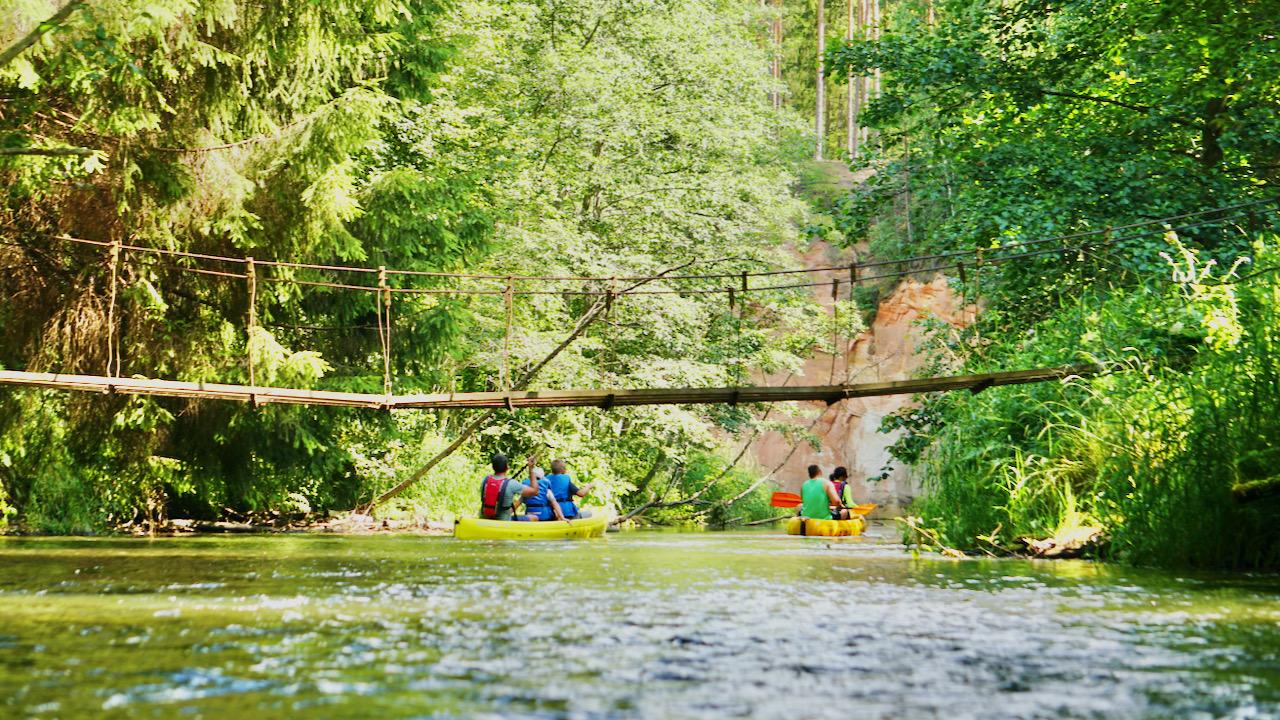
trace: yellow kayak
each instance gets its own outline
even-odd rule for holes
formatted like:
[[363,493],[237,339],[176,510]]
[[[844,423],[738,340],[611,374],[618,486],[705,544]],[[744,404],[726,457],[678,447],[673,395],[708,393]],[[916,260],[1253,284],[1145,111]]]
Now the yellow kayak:
[[585,538],[602,537],[605,533],[609,520],[601,509],[593,509],[591,517],[562,521],[527,522],[521,521],[504,521],[476,518],[461,518],[455,523],[454,537],[461,539],[502,539],[521,540]]
[[866,526],[866,520],[859,515],[848,520],[820,520],[798,517],[789,518],[786,523],[786,533],[792,535],[801,535],[827,537],[858,536],[862,534]]

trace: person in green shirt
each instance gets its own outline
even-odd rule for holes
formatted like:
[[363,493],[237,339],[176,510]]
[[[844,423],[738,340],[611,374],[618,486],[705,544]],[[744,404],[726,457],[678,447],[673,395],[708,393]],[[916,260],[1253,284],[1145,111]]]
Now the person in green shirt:
[[811,464],[808,468],[809,479],[804,482],[801,489],[801,517],[821,520],[840,519],[849,519],[849,511],[844,506],[832,482],[822,476],[821,467]]

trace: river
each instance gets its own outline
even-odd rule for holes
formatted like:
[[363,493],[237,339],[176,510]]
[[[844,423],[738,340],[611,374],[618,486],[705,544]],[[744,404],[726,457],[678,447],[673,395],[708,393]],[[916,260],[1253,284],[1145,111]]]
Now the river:
[[960,560],[913,556],[883,527],[873,537],[845,540],[789,537],[772,533],[622,533],[600,540],[516,544],[435,537],[310,535],[164,538],[0,538],[0,709],[5,717],[276,717],[711,718],[1235,718],[1280,717],[1280,578],[1270,575],[1170,573],[1078,561]]

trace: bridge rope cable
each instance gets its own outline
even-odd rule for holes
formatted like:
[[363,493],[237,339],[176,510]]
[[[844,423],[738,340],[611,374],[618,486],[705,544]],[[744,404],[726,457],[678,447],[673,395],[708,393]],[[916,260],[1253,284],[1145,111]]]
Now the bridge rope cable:
[[[1090,237],[1113,235],[1117,232],[1215,214],[1245,211],[1244,216],[1255,214],[1254,208],[1275,204],[1277,199],[1269,198],[1097,229],[985,247],[843,265],[784,269],[655,276],[618,276],[612,279],[625,282],[722,280],[781,276],[798,274],[849,273],[853,282],[903,276],[904,272],[883,273],[864,277],[856,277],[861,270],[935,260],[949,260],[977,256],[984,253],[1001,253],[1016,249]],[[578,275],[505,275],[398,269],[386,268],[386,275],[445,279],[503,282],[509,281],[606,283],[610,277]],[[143,253],[211,262],[244,265],[244,258],[120,243],[120,249],[126,252]],[[377,268],[255,259],[258,267],[377,275]],[[503,295],[503,288],[485,289],[421,288],[395,287],[392,292],[423,294],[448,294]],[[275,278],[269,281],[345,289],[376,291],[377,287],[335,282]],[[565,290],[520,290],[519,295],[606,295],[608,290]],[[742,288],[738,291],[775,290],[826,285],[830,281]],[[112,242],[81,238],[63,234],[52,234],[53,239],[102,247],[109,247]],[[204,268],[186,268],[190,271],[213,275],[221,273],[228,277],[245,277],[241,274]],[[651,290],[631,294],[680,294],[680,290]],[[690,291],[699,293],[728,292],[725,288]],[[1044,249],[1043,255],[1073,246]],[[1008,258],[1030,256],[1019,254]]]
[[[605,285],[603,289],[517,290],[517,283],[528,276],[506,276],[503,289],[431,288],[391,287],[386,278],[395,272],[384,267],[373,269],[255,260],[132,245],[116,241],[86,240],[63,235],[54,238],[107,248],[112,279],[109,315],[114,316],[116,287],[121,252],[128,251],[150,254],[155,265],[219,278],[248,281],[251,313],[257,281],[375,293],[379,342],[383,362],[384,398],[391,397],[391,303],[394,294],[471,295],[502,296],[508,323],[503,346],[504,359],[510,354],[511,303],[516,295],[570,295],[602,297],[609,308],[614,300],[626,295],[700,295],[729,294],[731,314],[738,304],[737,293],[741,294],[832,286],[834,298],[838,299],[841,277],[813,282],[790,283],[751,287],[749,278],[809,272],[847,271],[850,293],[856,283],[956,270],[964,283],[965,265],[963,258],[972,256],[975,282],[980,282],[981,267],[1038,257],[1075,254],[1102,260],[1102,250],[1114,250],[1122,243],[1144,237],[1248,219],[1256,227],[1261,216],[1280,212],[1280,207],[1258,208],[1272,203],[1271,199],[1211,209],[1109,228],[1103,231],[1076,233],[1065,237],[1077,239],[1104,234],[1103,241],[1063,245],[1009,254],[1008,250],[1043,244],[1047,239],[985,248],[823,268],[756,273],[742,271],[732,274],[679,275],[669,271],[637,279],[622,291],[613,286],[620,278],[588,278]],[[274,268],[377,273],[377,285],[362,285],[288,277],[255,272],[260,265]],[[639,290],[642,285],[658,280],[690,279],[737,279],[741,286]],[[107,341],[107,376],[119,375],[118,345],[111,330]],[[244,272],[193,267],[182,263],[187,260],[242,264]],[[870,275],[860,275],[858,269],[893,266],[896,270]],[[1140,228],[1157,223],[1162,226],[1116,236],[1116,228]],[[1161,221],[1198,218],[1213,214],[1217,216],[1173,226]],[[699,262],[712,264],[740,258],[721,258],[687,263],[683,267]],[[944,260],[920,268],[915,264],[932,260]],[[251,354],[248,360],[250,378],[255,374]],[[113,318],[109,317],[107,326],[114,327]]]
[[[1103,242],[1058,246],[1014,254],[1000,254],[1009,250],[1044,243],[1045,239],[994,247],[827,267],[780,271],[724,273],[697,275],[645,276],[640,281],[734,278],[742,282],[741,287],[685,288],[619,291],[582,289],[516,290],[515,295],[572,296],[645,295],[653,296],[678,295],[684,296],[747,293],[822,287],[833,283],[830,279],[808,282],[750,286],[747,280],[752,277],[821,272],[849,272],[849,285],[877,280],[898,278],[919,274],[952,270],[965,271],[961,260],[916,267],[916,263],[929,260],[944,260],[972,256],[975,267],[1062,253],[1094,253],[1099,249],[1134,239],[1246,219],[1256,220],[1260,216],[1280,212],[1280,207],[1260,211],[1249,209],[1273,202],[1266,200],[1119,226],[1096,232],[1078,233],[1066,237],[1080,238],[1104,234]],[[430,288],[380,287],[376,285],[364,285],[259,274],[262,282],[380,293],[424,295],[505,296],[507,289]],[[121,250],[144,252],[181,259],[243,263],[245,259],[119,244]],[[1177,226],[1164,226],[1117,237],[1111,234],[1118,228],[1139,227],[1171,219],[1193,217],[1233,210],[1232,214]],[[174,270],[231,279],[245,279],[247,274],[180,265],[176,261],[156,259],[157,264]],[[353,270],[376,273],[376,269],[254,260],[258,266],[328,270]],[[897,270],[871,275],[859,275],[859,269],[896,266]],[[93,246],[110,247],[112,242],[82,241]],[[502,276],[503,280],[519,280],[536,276]],[[78,242],[83,240],[67,236],[53,236],[57,239]],[[589,281],[606,282],[616,279],[591,277]],[[387,275],[396,274],[388,268]]]
[[[1113,238],[1097,243],[1083,243],[1076,245],[1066,245],[1009,255],[984,255],[982,265],[995,265],[1017,260],[1050,255],[1097,251],[1130,240],[1173,232],[1183,231],[1205,226],[1222,224],[1249,217],[1243,214],[1171,227],[1164,227]],[[940,255],[907,257],[899,260],[875,262],[875,266],[904,265],[908,267],[891,272],[857,277],[853,282],[860,283],[875,280],[897,278],[926,273],[958,269],[965,263],[954,262],[917,267],[909,267],[912,263],[925,259],[938,259]],[[829,286],[840,280],[827,279],[820,281],[749,287],[746,292],[771,291]],[[677,289],[644,291],[636,294],[655,295],[686,295],[721,294],[730,292],[730,288],[706,288],[702,289]],[[859,267],[870,267],[870,263],[857,265]],[[994,252],[1006,249],[1002,247],[990,250]],[[838,269],[847,272],[848,265]],[[1279,208],[1269,212],[1280,212]],[[735,292],[744,292],[740,288]]]
[[[1109,238],[1103,242],[1060,246],[1001,256],[985,256],[980,263],[975,263],[974,269],[1020,260],[1057,255],[1087,256],[1100,261],[1104,260],[1103,250],[1117,251],[1115,246],[1128,241],[1156,235],[1230,223],[1237,220],[1260,217],[1258,212],[1238,212],[1227,216],[1174,226],[1161,227]],[[752,292],[831,287],[836,294],[838,287],[847,283],[843,278],[822,281],[751,287],[745,283],[737,288],[731,286],[699,289],[631,290],[628,295],[683,295],[730,294],[732,307],[742,308],[742,301],[734,299],[741,291]],[[908,266],[916,257],[901,260],[877,262],[878,266],[907,264],[908,267],[891,272],[857,277],[857,282],[897,278],[910,275],[957,270],[964,283],[966,266],[963,262],[935,264],[920,267]],[[391,293],[468,295],[473,294],[501,297],[508,296],[508,290],[474,291],[455,289],[420,289],[388,288],[383,290]],[[377,287],[270,277],[264,277],[265,281],[378,292]],[[375,329],[385,333],[385,326],[379,325],[311,326],[301,327],[279,326],[283,329],[310,331],[335,331],[359,329]],[[604,296],[611,306],[621,291],[570,291],[550,291],[544,294]],[[226,277],[245,277],[235,273],[214,273]],[[162,264],[179,270],[191,269],[169,263]],[[402,317],[416,317],[421,313],[410,313]],[[1279,207],[1264,214],[1280,213]],[[524,294],[512,288],[510,295]],[[1105,262],[1109,267],[1116,268],[1115,262]],[[733,276],[742,279],[743,272]]]

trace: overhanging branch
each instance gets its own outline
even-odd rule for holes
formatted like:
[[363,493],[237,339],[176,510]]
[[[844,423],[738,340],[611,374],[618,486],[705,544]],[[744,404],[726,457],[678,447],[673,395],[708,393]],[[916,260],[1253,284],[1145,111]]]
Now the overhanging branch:
[[25,36],[0,53],[0,68],[11,62],[26,49],[37,42],[41,37],[61,24],[75,11],[85,4],[85,0],[71,0],[52,16],[41,22]]

